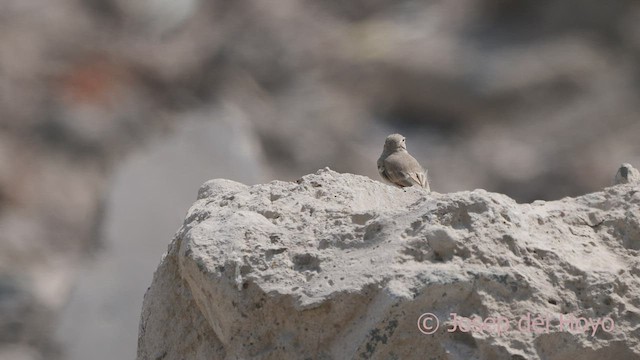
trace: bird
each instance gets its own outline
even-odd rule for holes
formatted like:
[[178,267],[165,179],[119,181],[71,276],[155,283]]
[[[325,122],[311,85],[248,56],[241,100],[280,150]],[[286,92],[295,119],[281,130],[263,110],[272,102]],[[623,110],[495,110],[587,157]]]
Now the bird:
[[627,163],[623,163],[618,170],[615,176],[614,180],[614,184],[624,184],[629,183],[636,182],[640,181],[640,172],[631,165]]
[[385,140],[383,151],[377,162],[378,172],[384,180],[399,187],[408,187],[416,185],[420,186],[430,192],[430,188],[426,172],[415,158],[408,153],[406,145],[406,138],[399,134],[390,134]]

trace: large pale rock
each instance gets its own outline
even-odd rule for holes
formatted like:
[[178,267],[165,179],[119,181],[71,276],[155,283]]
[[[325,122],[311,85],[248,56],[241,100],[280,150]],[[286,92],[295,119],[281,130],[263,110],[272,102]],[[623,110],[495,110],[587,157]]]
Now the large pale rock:
[[[447,194],[427,193],[418,188],[398,189],[361,176],[342,174],[326,169],[292,183],[275,181],[264,185],[248,186],[226,180],[207,181],[162,261],[144,300],[139,335],[138,359],[493,359],[640,359],[640,193],[637,184],[618,185],[593,194],[551,202],[518,204],[506,196],[480,190]],[[453,312],[459,318],[481,317],[486,323],[482,326],[463,320],[454,332]],[[426,335],[435,323],[420,316],[430,312],[439,318],[439,329]],[[584,318],[583,328],[570,325],[573,318]],[[491,319],[502,321],[500,326],[490,324]]]

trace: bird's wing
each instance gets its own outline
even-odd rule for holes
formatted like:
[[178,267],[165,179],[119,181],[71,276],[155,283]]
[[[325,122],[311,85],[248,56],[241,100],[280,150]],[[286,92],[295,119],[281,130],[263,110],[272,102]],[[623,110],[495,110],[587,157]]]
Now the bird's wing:
[[384,160],[381,156],[377,161],[377,167],[378,171],[382,176],[382,174],[384,171]]
[[406,187],[413,186],[414,183],[409,174],[405,169],[405,163],[402,157],[396,156],[399,154],[392,154],[384,160],[384,167],[387,178],[393,183],[401,187]]
[[426,177],[424,173],[421,172],[417,173],[413,172],[408,175],[411,177],[412,181],[413,180],[419,185],[424,188],[426,185]]
[[386,171],[384,164],[384,159],[381,157],[380,157],[377,162],[377,168],[380,175],[384,180],[390,183],[394,183],[393,182],[389,177],[388,173]]
[[388,182],[393,184],[394,183],[389,176],[389,175],[384,167],[379,167],[378,169],[381,176],[384,180]]
[[428,187],[426,174],[416,159],[409,154],[404,152],[393,154],[384,160],[385,168],[388,173],[388,177],[392,179],[393,183],[403,187],[418,185],[424,188]]

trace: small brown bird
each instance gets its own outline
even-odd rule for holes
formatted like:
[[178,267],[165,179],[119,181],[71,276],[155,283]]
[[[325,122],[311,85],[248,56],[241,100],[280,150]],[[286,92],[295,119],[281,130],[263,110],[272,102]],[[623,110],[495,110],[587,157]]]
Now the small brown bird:
[[399,134],[391,134],[386,138],[383,151],[377,162],[378,171],[383,179],[400,187],[406,187],[418,185],[430,191],[427,175],[427,171],[423,169],[416,159],[409,154],[407,150],[405,137]]

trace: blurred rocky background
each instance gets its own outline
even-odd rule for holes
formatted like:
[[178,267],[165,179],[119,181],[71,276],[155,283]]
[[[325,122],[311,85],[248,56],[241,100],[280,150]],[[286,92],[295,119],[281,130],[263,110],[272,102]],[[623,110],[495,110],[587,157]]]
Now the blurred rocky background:
[[481,188],[506,194],[521,202],[583,194],[610,185],[620,162],[640,163],[640,2],[629,0],[524,0],[396,1],[224,0],[0,0],[0,359],[133,359],[142,298],[158,262],[196,195],[198,185],[211,178],[227,178],[250,184],[278,179],[292,180],[323,167],[378,178],[375,161],[389,132],[406,134],[409,150],[429,169],[432,190],[446,192]]

